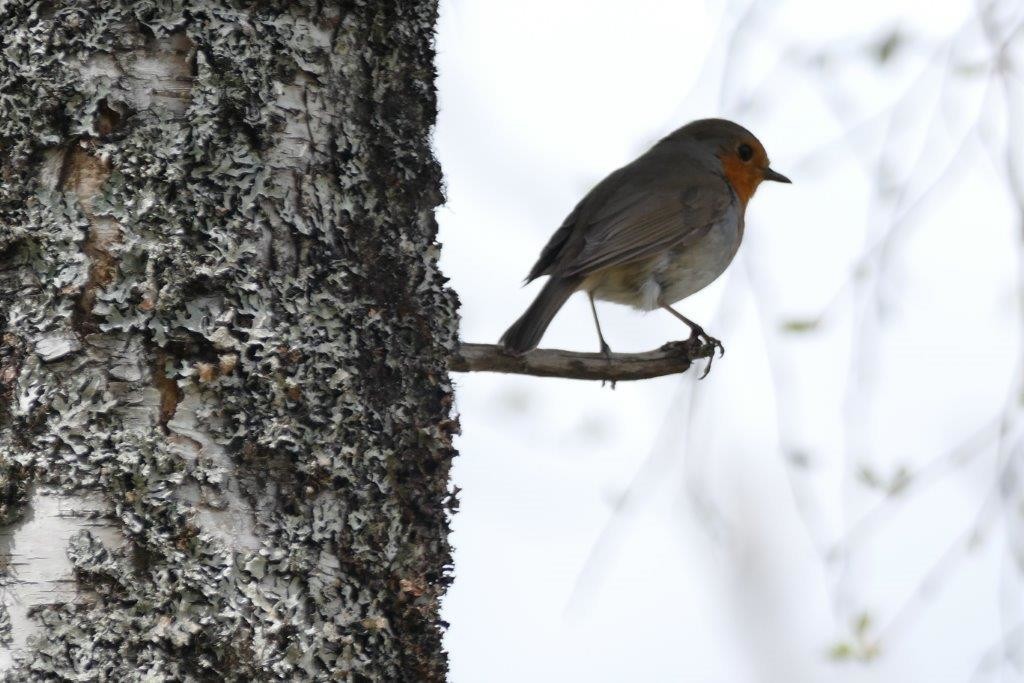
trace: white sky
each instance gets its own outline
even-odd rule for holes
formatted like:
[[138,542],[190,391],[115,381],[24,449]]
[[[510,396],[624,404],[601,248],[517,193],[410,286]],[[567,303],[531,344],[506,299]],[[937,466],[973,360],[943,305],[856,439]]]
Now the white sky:
[[[448,205],[439,212],[444,270],[462,299],[462,336],[467,341],[494,342],[538,291],[519,285],[548,237],[585,190],[663,135],[692,119],[724,114],[753,130],[794,185],[763,185],[748,211],[745,243],[726,276],[679,306],[723,341],[728,351],[702,383],[691,374],[603,389],[596,383],[483,374],[455,376],[463,432],[454,476],[462,505],[454,520],[456,579],[445,604],[453,682],[548,681],[1016,681],[1024,678],[1012,665],[985,670],[984,661],[1017,633],[1024,611],[1006,510],[992,494],[998,454],[989,441],[966,452],[976,457],[913,486],[866,525],[856,524],[883,499],[858,479],[864,468],[889,481],[903,468],[914,473],[999,417],[1020,370],[1017,301],[1018,238],[1001,171],[976,132],[964,137],[978,113],[994,136],[1002,134],[1001,102],[981,77],[947,77],[946,63],[984,56],[971,30],[961,31],[951,54],[942,49],[973,13],[972,2],[764,2],[752,13],[742,3],[566,0],[443,0],[438,46],[440,117],[434,140],[447,182]],[[647,350],[687,333],[673,317],[598,303],[606,337],[615,351]],[[576,296],[558,314],[542,345],[596,351],[597,342],[585,297]],[[874,660],[834,662],[827,655],[863,612],[871,616],[866,635],[880,640]],[[896,25],[915,38],[882,70],[855,55]],[[853,286],[850,272],[896,217],[907,216],[886,260]],[[813,318],[826,311],[821,325],[809,335],[780,332],[784,320]],[[983,507],[986,535],[969,552],[958,550]],[[834,69],[818,72],[805,63],[824,48],[838,55]],[[884,175],[907,191],[880,198],[875,180]],[[914,203],[936,178],[944,179],[920,207]],[[727,42],[737,19],[746,28]]]

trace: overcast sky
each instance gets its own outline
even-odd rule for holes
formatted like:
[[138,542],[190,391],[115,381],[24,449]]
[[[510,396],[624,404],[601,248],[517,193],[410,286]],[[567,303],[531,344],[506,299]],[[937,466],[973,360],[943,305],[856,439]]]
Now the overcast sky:
[[[1003,420],[1008,396],[1020,388],[1019,238],[999,153],[1006,117],[998,89],[978,67],[987,55],[971,2],[745,3],[569,0],[445,0],[438,35],[440,117],[434,141],[446,178],[448,203],[440,212],[443,268],[460,296],[464,340],[493,343],[534,297],[540,284],[520,285],[545,241],[588,187],[688,120],[710,116],[731,117],[755,132],[792,185],[765,184],[749,205],[745,243],[726,275],[678,307],[726,344],[727,353],[702,382],[692,374],[602,388],[598,383],[482,374],[455,376],[463,434],[454,475],[462,506],[454,520],[455,582],[445,603],[453,682],[512,681],[1017,681],[1024,677],[1000,656],[1020,657],[1022,607],[1015,484],[1002,476],[1021,454],[1018,419]],[[598,303],[606,338],[615,351],[647,350],[688,333],[672,316]],[[577,294],[559,313],[541,345],[595,352],[598,344],[585,297]],[[843,643],[872,660],[829,657]],[[1007,26],[1024,15],[1008,2]]]

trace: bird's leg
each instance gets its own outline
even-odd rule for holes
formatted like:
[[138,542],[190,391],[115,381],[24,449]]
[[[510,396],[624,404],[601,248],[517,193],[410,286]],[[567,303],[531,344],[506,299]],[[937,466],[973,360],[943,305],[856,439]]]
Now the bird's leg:
[[[592,292],[588,292],[588,296],[595,324],[599,338],[601,349],[601,353],[611,362],[611,349],[604,339],[603,335],[597,314],[595,302]],[[615,389],[616,384],[615,380],[610,380],[611,389]],[[605,386],[605,380],[602,380],[601,386]]]
[[712,360],[714,356],[714,349],[718,350],[720,354],[724,356],[724,347],[719,340],[707,334],[702,327],[687,318],[666,304],[661,304],[661,307],[686,324],[691,330],[691,339],[696,338],[706,345],[711,345],[713,349],[709,362],[701,378],[705,378],[710,370]]
[[601,353],[610,360],[611,354],[611,349],[604,339],[597,313],[594,297],[592,292],[588,292],[589,301],[600,342]]

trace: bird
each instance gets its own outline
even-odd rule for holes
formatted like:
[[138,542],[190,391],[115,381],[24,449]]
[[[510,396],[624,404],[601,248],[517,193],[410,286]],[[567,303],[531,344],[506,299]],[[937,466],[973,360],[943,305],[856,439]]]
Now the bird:
[[536,347],[553,318],[572,294],[580,290],[587,293],[602,352],[609,359],[612,351],[603,336],[594,299],[627,305],[645,312],[662,308],[690,327],[690,336],[724,354],[724,345],[671,306],[707,286],[724,272],[739,248],[743,236],[745,208],[762,181],[792,182],[771,168],[765,147],[749,130],[727,119],[711,118],[693,121],[668,134],[635,160],[610,174],[592,188],[577,204],[549,240],[526,279],[526,284],[546,274],[549,278],[531,305],[504,333],[499,342],[509,354],[520,355]]

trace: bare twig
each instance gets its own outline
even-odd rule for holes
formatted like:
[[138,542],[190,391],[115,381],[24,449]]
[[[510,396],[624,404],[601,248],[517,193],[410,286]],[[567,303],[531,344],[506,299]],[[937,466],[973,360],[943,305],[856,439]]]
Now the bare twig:
[[475,372],[484,371],[612,382],[645,379],[685,372],[694,360],[705,358],[710,361],[715,351],[714,347],[695,338],[684,341],[670,342],[655,350],[639,353],[612,353],[607,357],[600,353],[587,353],[553,349],[536,349],[521,355],[515,355],[496,345],[462,343],[450,358],[450,370],[457,372]]

